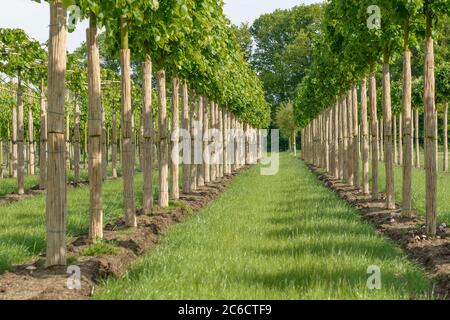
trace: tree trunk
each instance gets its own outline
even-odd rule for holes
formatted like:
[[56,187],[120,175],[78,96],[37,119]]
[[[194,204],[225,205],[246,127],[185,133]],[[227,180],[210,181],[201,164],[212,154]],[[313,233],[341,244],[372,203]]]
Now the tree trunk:
[[[213,147],[211,158],[210,173],[212,182],[216,181],[217,177],[217,165],[216,167],[217,156],[215,151],[215,147],[217,142],[216,139],[215,134],[213,134],[210,141]],[[211,129],[214,130],[216,129],[216,114],[217,110],[215,102],[211,102]]]
[[20,72],[18,78],[17,101],[17,156],[18,154],[17,161],[17,174],[18,190],[18,194],[20,195],[24,194],[24,172],[25,168],[24,163],[24,115],[23,96],[21,84],[21,77]]
[[13,178],[17,178],[18,177],[17,172],[18,151],[17,146],[17,121],[18,123],[17,115],[17,105],[15,105],[14,107],[13,105],[12,116],[12,141],[13,149],[11,155],[11,161],[13,169]]
[[66,162],[67,170],[70,170],[71,168],[70,149],[70,116],[68,113],[66,116]]
[[159,205],[161,208],[165,208],[169,206],[168,166],[169,166],[168,150],[167,123],[166,88],[166,84],[165,71],[161,69],[157,71],[158,79],[158,95],[159,117],[159,124],[158,128],[159,134],[159,184],[160,188]]
[[228,133],[229,129],[228,124],[229,123],[228,118],[228,113],[224,108],[223,111],[223,115],[222,113],[223,121],[223,133],[222,131],[223,139],[223,156],[224,172],[224,176],[230,174],[228,159],[229,159],[228,154],[228,142],[229,144]]
[[426,180],[426,216],[427,232],[429,236],[436,236],[437,190],[437,155],[436,144],[437,140],[436,131],[437,131],[436,124],[437,115],[435,103],[435,87],[434,44],[432,36],[432,17],[431,8],[426,7],[427,25],[426,47],[425,54],[425,69],[424,73],[425,87],[424,93],[425,113],[426,122],[425,131],[425,158]]
[[403,80],[403,143],[404,141],[403,150],[403,157],[402,162],[403,168],[402,205],[402,214],[405,216],[410,216],[412,212],[412,171],[413,149],[412,110],[411,99],[412,101],[412,86],[411,81],[412,77],[411,64],[411,53],[408,48],[404,53]]
[[78,98],[76,94],[74,104],[75,102],[74,124],[74,184],[77,185],[80,181],[80,108]]
[[115,108],[113,108],[112,113],[112,123],[111,144],[111,151],[112,171],[112,176],[115,180],[118,177],[117,172],[117,117]]
[[375,75],[373,69],[370,74],[370,86],[369,90],[371,110],[371,119],[372,141],[372,196],[373,200],[379,200],[379,185],[378,176],[379,154],[379,133],[377,104],[376,85],[376,80]]
[[34,137],[34,126],[33,121],[32,102],[30,97],[30,99],[28,117],[28,128],[29,140],[29,144],[28,149],[29,147],[29,174],[33,176],[35,175],[35,158]]
[[339,103],[338,114],[339,112],[339,129],[338,127],[339,133],[339,177],[338,177],[341,181],[345,180],[344,175],[344,161],[345,163],[344,156],[344,139],[344,125],[343,127],[344,119],[344,106],[343,99],[341,99]]
[[360,172],[359,168],[360,166],[360,153],[359,130],[359,121],[358,102],[358,98],[356,85],[353,84],[352,88],[353,100],[352,98],[353,104],[353,162],[354,182],[354,186],[359,189],[360,187],[360,176],[359,178]]
[[47,186],[46,180],[47,178],[47,112],[45,102],[45,93],[44,80],[41,81],[40,112],[40,136],[39,161],[40,171],[39,186],[41,190],[45,190]]
[[48,68],[48,124],[47,128],[48,136],[48,161],[46,201],[47,243],[46,257],[47,266],[62,265],[66,265],[66,221],[67,213],[66,190],[65,141],[64,123],[65,89],[66,57],[67,41],[66,14],[66,9],[60,0],[50,1],[50,22],[49,27],[50,33],[48,51],[49,55]]
[[395,200],[394,177],[394,162],[392,146],[392,114],[391,97],[390,74],[389,58],[385,57],[383,65],[383,110],[384,132],[385,165],[386,177],[386,209],[395,209]]
[[[190,193],[191,191],[190,187],[191,155],[192,151],[191,144],[191,137],[185,137],[183,143],[183,193]],[[182,127],[186,136],[190,131],[189,110],[188,91],[188,87],[186,81],[187,80],[183,80],[182,87]]]
[[190,191],[192,192],[197,189],[197,166],[195,162],[195,148],[197,136],[197,125],[196,127],[197,119],[197,108],[196,101],[197,97],[193,91],[190,91],[191,100],[190,101],[190,127],[191,143],[190,176]]
[[105,181],[107,177],[107,166],[108,162],[107,151],[107,135],[106,122],[105,111],[102,107],[101,110],[101,114],[102,122],[101,127],[102,131],[101,136],[101,151],[102,171],[102,180]]
[[219,167],[218,169],[219,177],[222,178],[224,177],[224,166],[223,157],[224,159],[223,146],[224,142],[223,135],[223,126],[224,128],[223,115],[224,111],[222,107],[218,107],[218,116],[219,136],[219,160],[218,158]]
[[443,168],[444,172],[448,172],[449,170],[449,160],[448,139],[448,117],[449,103],[447,100],[444,105],[443,126],[444,136],[443,140],[444,146],[444,161]]
[[136,227],[137,225],[134,198],[134,163],[135,165],[133,143],[134,136],[132,124],[131,88],[130,52],[128,45],[128,22],[126,18],[122,16],[121,21],[121,50],[120,54],[121,58],[121,102],[122,106],[121,115],[121,134],[122,142],[121,146],[122,160],[122,171],[123,181],[125,222],[128,227]]
[[[199,96],[198,99],[198,119],[199,128],[198,126],[199,133],[199,137],[195,140],[197,141],[201,139],[201,143],[197,144],[199,148],[203,148],[203,143],[204,137],[203,139],[204,132],[203,132],[204,112],[205,107],[204,104],[204,100],[203,96]],[[202,163],[197,165],[197,181],[198,187],[203,187],[205,184],[205,171],[204,166],[205,168],[203,161],[201,161]]]
[[363,78],[361,85],[361,106],[362,128],[362,160],[363,164],[362,183],[362,192],[366,195],[370,195],[369,178],[369,152],[370,154],[369,137],[368,109],[367,94],[367,79]]
[[210,171],[210,163],[209,152],[207,152],[209,140],[210,139],[208,129],[209,131],[209,122],[208,101],[205,97],[205,100],[203,104],[203,112],[204,110],[203,117],[203,145],[204,157],[205,157],[203,165],[204,179],[205,184],[207,184],[211,182]]
[[415,109],[415,135],[416,151],[415,155],[416,159],[415,164],[417,169],[419,169],[421,166],[420,155],[420,138],[419,140],[420,130],[419,111],[418,109]]
[[102,126],[103,119],[102,119],[101,90],[100,61],[97,37],[97,23],[95,15],[91,15],[89,28],[87,32],[88,60],[88,88],[89,94],[88,127],[89,141],[88,139],[89,169],[90,203],[90,218],[89,239],[91,243],[103,238],[102,178],[103,178],[102,157],[102,137],[103,133]]
[[397,165],[399,164],[398,159],[399,161],[398,154],[398,146],[397,139],[398,135],[397,124],[397,116],[395,113],[393,116],[393,132],[394,150],[394,164]]
[[153,158],[154,135],[154,120],[152,106],[152,62],[148,53],[145,57],[142,68],[142,86],[143,106],[142,119],[141,120],[143,124],[143,136],[142,151],[143,155],[142,160],[142,169],[144,178],[143,187],[143,210],[145,215],[149,215],[152,213],[153,205],[153,164],[154,156]]
[[350,168],[349,159],[349,138],[348,117],[348,109],[347,98],[348,97],[344,96],[343,103],[343,120],[342,125],[343,123],[344,141],[344,180],[346,183],[350,183],[350,175],[349,166]]
[[399,115],[398,127],[399,139],[399,152],[398,157],[399,155],[399,160],[398,164],[401,165],[403,164],[403,129],[404,131],[403,124],[403,116],[401,112]]
[[172,139],[172,159],[171,164],[172,180],[171,197],[176,200],[180,198],[179,181],[179,117],[179,80],[177,76],[174,76],[172,83],[172,132],[175,133],[176,138],[174,142]]

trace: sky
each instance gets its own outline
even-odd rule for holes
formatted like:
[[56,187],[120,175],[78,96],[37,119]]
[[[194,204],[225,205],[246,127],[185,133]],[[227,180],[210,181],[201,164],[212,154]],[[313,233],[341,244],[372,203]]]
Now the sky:
[[[20,28],[26,31],[29,36],[41,42],[47,41],[48,37],[48,31],[49,11],[47,2],[40,4],[30,0],[0,0],[0,28]],[[247,22],[251,23],[262,14],[272,12],[278,9],[286,9],[301,4],[306,4],[320,2],[319,0],[224,0],[225,4],[224,12],[233,23],[238,25],[243,22]],[[85,31],[88,23],[85,21],[78,24],[75,32],[69,34],[68,41],[68,48],[71,52],[78,47],[85,38]]]

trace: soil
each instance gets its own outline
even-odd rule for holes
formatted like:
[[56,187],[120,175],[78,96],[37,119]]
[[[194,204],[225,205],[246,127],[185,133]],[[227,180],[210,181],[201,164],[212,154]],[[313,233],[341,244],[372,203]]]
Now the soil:
[[67,281],[70,276],[67,272],[67,266],[44,268],[45,258],[41,257],[36,261],[23,265],[15,266],[13,270],[0,276],[0,300],[80,300],[89,299],[93,294],[100,281],[110,277],[119,277],[124,274],[132,262],[142,255],[154,249],[172,226],[185,220],[220,196],[236,175],[249,168],[245,167],[240,170],[220,180],[189,194],[182,194],[180,198],[181,208],[174,208],[166,209],[156,208],[151,216],[143,215],[142,209],[137,211],[138,219],[138,227],[134,229],[126,228],[123,220],[105,226],[104,235],[104,241],[112,243],[118,248],[115,254],[90,257],[83,256],[84,250],[90,246],[86,235],[78,237],[67,246],[68,256],[77,261],[72,263],[79,267],[81,272],[81,290],[68,290]]
[[316,167],[310,165],[309,168],[323,183],[337,194],[341,198],[357,209],[361,216],[373,224],[381,234],[392,240],[402,248],[412,260],[424,266],[428,273],[434,282],[433,292],[438,299],[450,299],[450,229],[443,223],[438,224],[439,228],[436,237],[430,237],[426,236],[425,220],[417,216],[416,211],[412,217],[402,217],[399,204],[395,210],[387,210],[385,207],[385,194],[380,194],[380,200],[372,200],[371,195],[365,195],[353,187],[343,183],[329,175],[319,171]]

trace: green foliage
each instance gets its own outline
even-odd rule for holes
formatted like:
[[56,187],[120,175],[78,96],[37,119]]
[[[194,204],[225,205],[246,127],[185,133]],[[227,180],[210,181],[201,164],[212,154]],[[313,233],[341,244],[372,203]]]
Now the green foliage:
[[298,132],[298,127],[295,120],[293,104],[290,100],[289,102],[281,104],[277,111],[276,120],[276,124],[280,131],[283,136],[287,138],[291,137],[292,132]]

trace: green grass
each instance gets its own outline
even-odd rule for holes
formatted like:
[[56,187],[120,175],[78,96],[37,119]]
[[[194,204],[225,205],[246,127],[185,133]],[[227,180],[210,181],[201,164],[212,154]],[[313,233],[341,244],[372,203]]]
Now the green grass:
[[[17,178],[5,178],[0,180],[0,197],[10,194],[18,192],[17,183]],[[39,185],[39,174],[32,176],[25,176],[25,190],[27,191],[36,186]],[[88,171],[81,168],[80,174],[80,178],[83,182],[88,180]],[[71,169],[67,174],[67,178],[69,182],[74,182],[74,173]],[[111,167],[108,167],[108,177],[112,176],[112,171]],[[118,174],[121,175],[121,170],[122,169],[118,168]]]
[[[442,172],[441,160],[439,165],[438,180],[438,222],[443,222],[450,223],[450,174]],[[425,174],[423,158],[422,155],[422,169],[413,168],[413,184],[412,188],[413,190],[412,194],[413,198],[413,207],[419,211],[419,214],[423,216],[425,212],[425,199],[426,195]],[[396,201],[401,204],[402,198],[402,180],[403,178],[402,167],[396,165],[395,170],[395,174],[394,183],[396,195]],[[385,192],[386,180],[384,163],[380,161],[379,170],[379,177],[380,191]],[[441,154],[439,158],[443,158]]]
[[[5,271],[11,268],[12,264],[20,263],[31,260],[37,255],[41,254],[45,249],[45,194],[41,194],[29,199],[24,200],[0,207],[0,273]],[[68,203],[68,237],[72,237],[87,233],[89,226],[89,189],[86,187],[80,188],[68,189],[67,197]],[[106,181],[103,186],[103,197],[104,219],[105,224],[115,221],[123,215],[122,179]],[[136,174],[135,179],[135,197],[137,207],[141,207],[142,199],[142,174]],[[155,187],[156,185],[157,177],[155,177]]]
[[119,250],[116,244],[109,242],[99,241],[89,246],[85,249],[82,251],[82,255],[85,256],[92,256],[111,255],[115,255],[117,254]]
[[[408,260],[404,254],[389,241],[376,233],[373,226],[363,221],[356,212],[323,186],[308,170],[304,164],[286,154],[281,154],[281,170],[276,176],[260,176],[259,167],[255,167],[237,177],[221,197],[189,220],[172,228],[155,251],[139,259],[124,277],[107,280],[98,290],[95,298],[100,299],[394,299],[429,298],[430,284],[422,270]],[[367,289],[367,268],[373,265],[380,266],[382,274],[382,289],[373,291]]]

